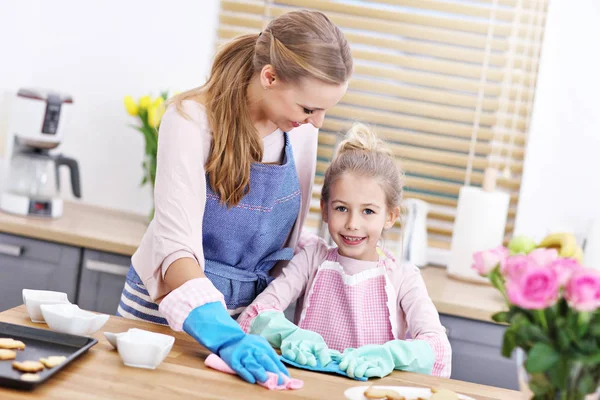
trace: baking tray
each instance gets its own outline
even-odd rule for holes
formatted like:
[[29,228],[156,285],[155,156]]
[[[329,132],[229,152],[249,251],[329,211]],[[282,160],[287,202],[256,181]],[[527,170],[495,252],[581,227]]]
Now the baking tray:
[[[80,336],[56,332],[48,330],[0,322],[0,338],[10,338],[24,342],[26,346],[24,350],[16,350],[16,359],[0,361],[0,386],[29,390],[45,382],[86,351],[97,343],[97,339],[90,337]],[[39,373],[41,379],[33,382],[21,380],[20,377],[23,373],[12,367],[13,361],[24,361],[28,360],[35,361],[50,356],[64,356],[68,358],[59,365],[50,369],[46,368]]]

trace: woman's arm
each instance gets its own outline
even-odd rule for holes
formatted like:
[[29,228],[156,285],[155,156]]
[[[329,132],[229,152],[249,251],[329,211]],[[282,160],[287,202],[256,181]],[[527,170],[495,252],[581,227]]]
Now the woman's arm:
[[184,257],[185,258],[180,258],[170,264],[165,274],[164,279],[166,283],[169,287],[174,289],[179,287],[188,281],[197,278],[205,278],[205,275],[203,271],[196,260],[192,258]]
[[155,186],[155,199],[154,236],[152,247],[154,262],[161,267],[158,277],[163,279],[169,290],[173,290],[192,279],[204,277],[204,258],[202,236],[202,227],[206,198],[206,180],[204,164],[210,145],[211,136],[203,107],[198,102],[184,101],[184,109],[189,118],[180,114],[173,105],[168,108],[161,123],[157,161],[157,172]]

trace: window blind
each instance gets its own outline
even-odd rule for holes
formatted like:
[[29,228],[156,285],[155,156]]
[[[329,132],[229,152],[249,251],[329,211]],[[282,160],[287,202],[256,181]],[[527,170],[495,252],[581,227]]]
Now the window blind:
[[[388,142],[406,176],[405,197],[418,198],[429,202],[428,231],[431,261],[443,260],[449,249],[459,190],[464,185],[481,186],[485,168],[491,167],[499,170],[497,188],[512,195],[506,230],[507,237],[512,232],[516,212],[528,131],[530,122],[548,0],[300,0],[254,1],[221,0],[218,34],[219,44],[240,34],[261,31],[270,19],[294,9],[304,8],[322,11],[343,30],[352,47],[355,64],[355,71],[347,93],[338,105],[329,110],[319,136],[317,175],[308,227],[317,231],[320,222],[319,209],[320,183],[341,135],[355,120],[373,125],[380,137]],[[386,236],[386,246],[399,246],[401,232],[396,228]]]

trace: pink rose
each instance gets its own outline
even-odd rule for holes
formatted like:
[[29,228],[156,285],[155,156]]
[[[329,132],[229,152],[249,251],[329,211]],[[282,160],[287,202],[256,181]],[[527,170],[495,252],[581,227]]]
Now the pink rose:
[[600,273],[599,271],[586,268],[581,268],[572,274],[570,281],[567,284],[565,292],[565,297],[571,306],[579,311],[593,311],[600,307]]
[[556,249],[552,248],[537,248],[526,255],[531,257],[534,262],[539,266],[545,266],[549,264],[558,258],[558,253]]
[[507,294],[510,302],[519,307],[527,309],[544,309],[554,304],[557,300],[559,293],[559,283],[557,275],[553,269],[547,268],[541,268],[529,259],[524,263],[518,264],[522,269],[509,280],[507,284]]
[[551,268],[556,272],[559,282],[559,286],[565,286],[575,272],[583,268],[575,259],[569,258],[560,258],[550,263],[549,268]]
[[526,270],[539,267],[539,265],[532,258],[527,255],[519,255],[508,256],[503,265],[501,270],[502,274],[510,280],[518,279],[522,274]]
[[476,270],[479,274],[483,276],[487,276],[495,267],[499,265],[502,267],[502,265],[509,254],[509,250],[502,246],[489,250],[481,251],[473,254],[473,261],[472,268]]

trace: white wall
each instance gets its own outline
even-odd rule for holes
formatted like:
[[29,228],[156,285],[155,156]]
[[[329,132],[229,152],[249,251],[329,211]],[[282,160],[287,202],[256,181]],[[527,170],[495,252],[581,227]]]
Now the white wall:
[[551,1],[545,35],[529,140],[527,151],[515,232],[532,235],[539,238],[548,232],[561,229],[572,231],[579,235],[585,235],[591,220],[600,216],[600,114],[598,110],[600,87],[600,54],[597,50],[600,33],[600,3],[596,0],[577,0],[573,1]]
[[[69,93],[74,97],[73,121],[64,142],[59,148],[61,152],[78,160],[82,177],[83,202],[145,214],[151,209],[150,187],[140,188],[143,141],[141,134],[127,126],[135,120],[125,113],[122,99],[127,93],[137,97],[167,89],[180,91],[200,85],[205,81],[215,47],[219,0],[128,0],[124,1],[110,0],[0,0],[0,121],[0,142],[5,143],[12,97],[19,87],[33,86],[53,89]],[[71,194],[65,180],[62,186],[64,198],[71,199]],[[68,175],[65,170],[62,179],[67,179]]]
[[[139,188],[143,147],[142,135],[127,126],[133,120],[123,110],[122,97],[127,94],[137,96],[165,89],[182,90],[204,83],[214,48],[219,0],[129,0],[125,1],[109,0],[0,0],[0,145],[7,131],[12,96],[20,86],[34,86],[51,88],[71,93],[75,101],[73,124],[60,151],[79,160],[82,176],[83,202],[147,214],[151,204],[149,188]],[[540,236],[553,229],[563,228],[583,231],[592,217],[600,217],[600,132],[600,113],[596,111],[600,89],[600,54],[594,51],[600,32],[600,4],[595,0],[578,0],[574,2],[552,1],[550,5],[520,199],[515,232]],[[71,194],[63,186],[63,196],[71,199]]]

